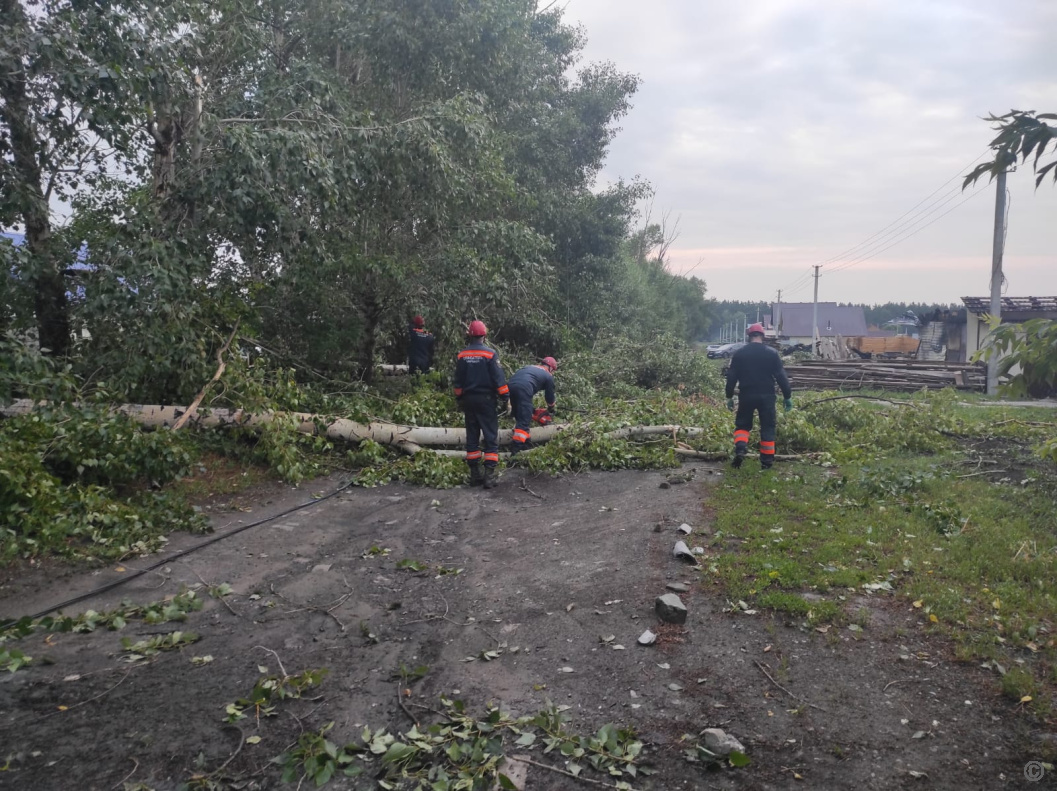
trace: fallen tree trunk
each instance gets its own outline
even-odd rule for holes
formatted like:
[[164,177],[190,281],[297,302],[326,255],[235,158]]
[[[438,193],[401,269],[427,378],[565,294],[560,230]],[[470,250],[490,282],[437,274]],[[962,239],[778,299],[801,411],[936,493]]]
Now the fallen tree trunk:
[[[425,449],[445,455],[461,455],[462,451],[437,451],[432,446],[461,446],[465,444],[466,433],[464,428],[426,427],[407,426],[379,421],[365,423],[318,414],[294,412],[272,412],[254,413],[227,409],[189,410],[181,406],[137,405],[117,405],[113,409],[146,427],[156,429],[171,428],[188,423],[205,428],[223,427],[256,429],[275,420],[289,420],[299,432],[311,435],[324,434],[328,439],[355,442],[369,440],[396,448],[412,456]],[[704,434],[706,429],[669,424],[653,426],[629,426],[605,432],[609,439],[624,439],[648,436],[692,437]],[[554,424],[549,426],[532,428],[532,442],[539,443],[549,441],[571,426]],[[0,414],[10,417],[28,414],[34,409],[34,402],[23,398],[0,410]],[[726,454],[709,454],[676,447],[676,453],[701,458],[726,458]],[[500,444],[509,444],[512,439],[512,429],[499,431]]]

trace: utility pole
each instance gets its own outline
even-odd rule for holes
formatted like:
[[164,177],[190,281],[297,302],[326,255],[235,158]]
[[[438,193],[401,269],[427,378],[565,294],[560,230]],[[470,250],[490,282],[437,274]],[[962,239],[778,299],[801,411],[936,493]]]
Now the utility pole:
[[780,329],[781,323],[780,319],[781,297],[782,290],[778,288],[777,295],[777,301],[772,312],[772,324],[775,330],[776,338],[780,335]]
[[813,348],[816,355],[818,354],[818,343],[819,339],[818,328],[818,286],[819,282],[821,265],[814,265],[814,294],[813,317]]
[[[1003,258],[1005,234],[1006,190],[1006,177],[1005,162],[997,175],[996,182],[996,194],[990,298],[990,314],[997,323],[1001,317],[1001,291],[1003,279]],[[987,394],[993,396],[997,394],[998,384],[998,370],[999,360],[997,355],[993,354],[988,360],[987,371]]]

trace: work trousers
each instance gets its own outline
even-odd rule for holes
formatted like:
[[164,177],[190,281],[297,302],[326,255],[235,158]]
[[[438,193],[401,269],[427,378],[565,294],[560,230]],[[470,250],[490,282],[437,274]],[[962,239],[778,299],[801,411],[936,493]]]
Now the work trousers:
[[469,395],[461,397],[461,407],[464,413],[466,433],[466,461],[472,467],[478,465],[483,460],[486,467],[496,467],[498,462],[498,431],[497,400],[495,396],[477,395]]
[[530,434],[533,410],[533,393],[531,387],[525,387],[511,386],[510,391],[511,406],[515,423],[515,427],[513,432],[512,447],[513,452],[516,453],[525,448],[530,439]]
[[760,432],[760,460],[763,467],[767,468],[773,465],[775,453],[776,425],[776,398],[775,394],[761,395],[750,395],[740,394],[735,419],[735,430],[734,434],[735,450],[737,455],[746,455],[748,443],[753,424],[755,412],[759,414]]

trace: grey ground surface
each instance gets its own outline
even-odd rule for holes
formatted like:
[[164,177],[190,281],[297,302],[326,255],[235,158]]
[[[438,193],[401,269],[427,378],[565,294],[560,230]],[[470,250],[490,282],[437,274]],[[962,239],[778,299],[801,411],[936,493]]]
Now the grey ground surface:
[[[206,607],[175,627],[200,633],[199,643],[135,667],[120,659],[120,639],[169,632],[175,626],[132,623],[121,633],[34,635],[18,646],[41,662],[0,678],[0,758],[10,758],[0,789],[123,789],[122,782],[172,790],[200,766],[211,772],[236,752],[241,736],[223,721],[225,704],[249,693],[263,665],[276,672],[278,655],[288,673],[328,667],[318,699],[283,702],[278,717],[241,721],[242,736],[260,735],[260,743],[243,745],[223,773],[249,788],[284,788],[271,761],[305,730],[334,722],[333,740],[352,741],[364,725],[405,731],[412,723],[396,702],[401,685],[390,677],[401,666],[430,668],[405,701],[434,708],[441,694],[460,698],[477,711],[493,700],[518,714],[534,714],[548,701],[569,706],[574,727],[587,733],[608,722],[632,726],[647,743],[646,758],[660,773],[635,785],[636,789],[857,789],[1034,787],[1022,775],[1031,754],[1030,724],[997,694],[993,678],[981,669],[952,663],[943,644],[924,635],[913,608],[890,594],[849,597],[848,607],[869,610],[869,623],[862,633],[834,626],[823,633],[777,613],[735,614],[703,573],[671,557],[681,522],[695,527],[687,545],[706,547],[707,557],[737,546],[709,537],[708,487],[727,483],[719,467],[701,464],[693,481],[661,490],[664,473],[635,471],[546,478],[508,470],[497,490],[430,490],[402,485],[353,490],[207,547],[69,611],[153,601],[202,581],[232,585],[227,607],[204,594]],[[149,563],[152,557],[94,571],[66,572],[55,566],[10,570],[0,586],[0,616],[32,613]],[[218,532],[282,511],[339,486],[337,477],[294,489],[278,485],[211,503]],[[719,726],[744,744],[753,763],[745,769],[706,770],[685,761],[680,736]],[[676,581],[688,583],[686,626],[658,626],[654,600]],[[526,789],[598,788],[530,766]],[[173,536],[168,552],[198,543],[203,537]],[[652,648],[635,644],[647,626],[661,636]],[[430,564],[429,572],[397,569],[403,558]],[[331,788],[374,787],[367,781],[333,780]],[[490,662],[462,660],[496,648],[502,653]],[[372,546],[390,550],[383,556],[363,556]],[[195,667],[190,658],[206,655],[214,661]],[[562,766],[536,749],[532,758]],[[463,572],[438,576],[439,565]],[[425,723],[434,715],[414,708]]]

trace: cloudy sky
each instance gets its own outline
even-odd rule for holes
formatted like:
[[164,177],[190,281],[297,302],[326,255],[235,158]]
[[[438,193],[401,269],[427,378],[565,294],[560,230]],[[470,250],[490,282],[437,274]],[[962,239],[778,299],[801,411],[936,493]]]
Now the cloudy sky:
[[[792,301],[811,300],[810,265],[824,262],[819,300],[863,301],[957,301],[960,296],[988,294],[995,196],[994,184],[961,192],[959,175],[984,158],[993,133],[981,117],[1015,108],[1057,113],[1057,0],[563,0],[566,21],[581,24],[587,37],[586,61],[608,60],[641,77],[642,85],[613,145],[601,180],[644,176],[655,188],[653,214],[678,218],[679,236],[672,249],[672,268],[705,278],[711,297],[772,300],[778,287]],[[1048,181],[1036,191],[1030,167],[1012,174],[1005,265],[1008,296],[1057,294],[1057,187]]]

